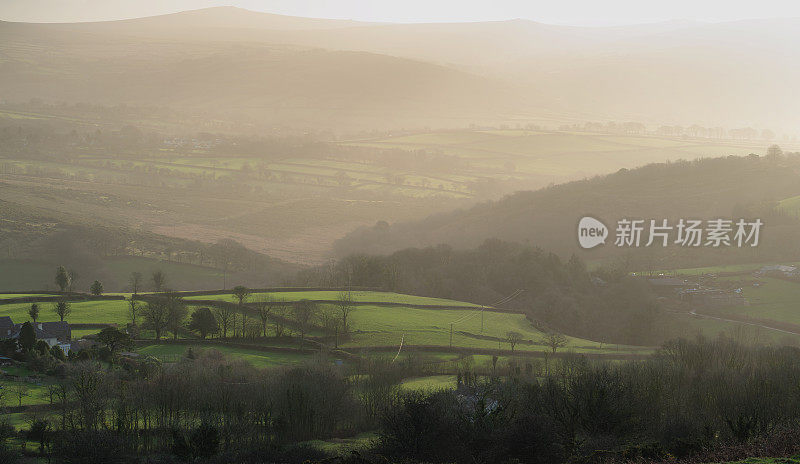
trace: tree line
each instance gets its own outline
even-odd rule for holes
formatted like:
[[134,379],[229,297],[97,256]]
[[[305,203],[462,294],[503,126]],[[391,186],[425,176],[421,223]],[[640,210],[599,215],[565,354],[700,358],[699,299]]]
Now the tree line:
[[524,311],[532,322],[540,328],[604,342],[643,345],[656,345],[673,336],[672,328],[647,284],[629,275],[626,268],[603,268],[589,272],[582,260],[574,256],[565,262],[556,255],[537,248],[491,239],[472,250],[459,250],[443,245],[421,249],[406,249],[387,256],[369,255],[350,255],[332,264],[299,272],[297,282],[301,285],[339,286],[353,285],[382,288],[391,291],[458,300]]

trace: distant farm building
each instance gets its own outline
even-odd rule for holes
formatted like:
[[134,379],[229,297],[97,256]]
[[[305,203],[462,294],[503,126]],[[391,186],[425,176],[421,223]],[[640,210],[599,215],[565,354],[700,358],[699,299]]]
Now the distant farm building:
[[[57,322],[41,322],[34,324],[34,329],[37,340],[43,340],[51,347],[58,346],[66,353],[70,352],[71,334],[71,329],[69,323],[62,321]],[[9,316],[2,316],[0,319],[0,339],[18,339],[23,323],[14,324],[12,320]]]

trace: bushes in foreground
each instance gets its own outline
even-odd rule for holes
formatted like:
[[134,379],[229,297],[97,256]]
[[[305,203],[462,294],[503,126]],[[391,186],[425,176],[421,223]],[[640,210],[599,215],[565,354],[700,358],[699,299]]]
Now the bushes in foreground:
[[701,341],[678,340],[665,345],[660,353],[645,361],[618,363],[590,363],[579,357],[564,363],[558,370],[543,378],[511,378],[457,390],[424,395],[410,394],[384,416],[381,433],[380,452],[396,459],[416,459],[425,462],[519,462],[526,463],[655,461],[691,458],[696,455],[757,442],[768,443],[771,437],[800,436],[784,432],[800,429],[800,350],[793,348],[745,347],[729,340]]

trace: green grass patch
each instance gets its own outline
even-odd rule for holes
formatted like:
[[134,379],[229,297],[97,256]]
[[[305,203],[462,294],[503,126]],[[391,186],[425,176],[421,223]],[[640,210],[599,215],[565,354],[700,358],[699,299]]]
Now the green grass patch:
[[[122,325],[128,322],[127,315],[128,303],[123,300],[103,300],[99,301],[80,301],[71,303],[71,313],[65,320],[71,323],[114,323]],[[10,316],[15,323],[19,323],[31,320],[28,314],[31,303],[14,303],[10,304],[0,305],[0,316]],[[59,321],[59,317],[53,312],[54,302],[39,302],[40,310],[39,322]]]
[[[367,302],[379,302],[426,305],[473,306],[477,308],[479,305],[452,300],[387,292],[353,291],[352,296],[354,301]],[[254,302],[268,298],[287,301],[297,301],[305,299],[312,300],[338,300],[340,291],[285,291],[283,292],[265,292],[252,294],[247,301]],[[234,295],[230,294],[190,296],[184,300],[212,300],[238,302]]]
[[749,286],[742,287],[742,294],[749,302],[750,306],[730,306],[714,313],[719,313],[785,322],[800,325],[800,312],[797,307],[800,300],[800,284],[773,278],[760,278],[761,285],[757,287]]
[[140,354],[153,356],[160,359],[164,362],[175,362],[184,357],[189,347],[195,352],[206,350],[215,350],[227,355],[246,361],[255,367],[262,368],[281,366],[299,365],[313,359],[313,355],[288,352],[267,352],[250,349],[234,347],[198,345],[175,345],[171,344],[157,345],[143,346],[136,351]]
[[455,375],[438,375],[437,376],[417,377],[406,379],[401,382],[401,387],[406,390],[427,391],[431,391],[449,389],[455,389],[457,380]]

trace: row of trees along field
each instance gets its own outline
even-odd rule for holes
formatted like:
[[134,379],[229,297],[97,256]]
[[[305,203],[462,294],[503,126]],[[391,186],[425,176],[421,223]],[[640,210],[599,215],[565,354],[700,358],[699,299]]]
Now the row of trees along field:
[[[124,464],[146,461],[154,464],[182,462],[224,463],[331,462],[329,452],[299,444],[308,440],[350,436],[376,430],[377,440],[365,443],[358,453],[344,455],[333,462],[366,464],[383,462],[430,463],[620,463],[638,459],[669,462],[723,462],[758,453],[780,456],[799,452],[800,442],[796,429],[800,406],[800,395],[796,387],[800,374],[800,350],[789,348],[743,346],[730,339],[707,340],[672,340],[647,360],[635,362],[591,362],[579,355],[556,362],[529,361],[524,365],[512,360],[480,376],[466,363],[462,364],[457,390],[425,392],[403,390],[399,380],[420,373],[420,365],[411,360],[394,363],[364,360],[338,367],[323,357],[303,367],[260,370],[214,351],[188,352],[179,362],[164,366],[152,358],[126,359],[110,368],[92,360],[54,360],[58,379],[48,389],[51,416],[34,416],[18,434],[10,426],[0,426],[2,462],[21,462],[17,451],[5,438],[14,436],[39,445],[38,453],[50,462]],[[32,351],[30,365],[41,364],[42,355]]]
[[513,294],[519,294],[503,306],[525,311],[534,323],[579,337],[607,342],[643,345],[657,344],[673,336],[672,325],[664,323],[664,316],[656,299],[645,283],[630,277],[626,269],[599,269],[590,273],[576,255],[564,262],[557,255],[526,246],[492,239],[471,250],[457,250],[445,245],[422,249],[406,249],[387,256],[351,255],[333,264],[303,271],[298,274],[298,285],[340,286],[349,285],[384,288],[393,291],[491,305]]

